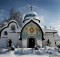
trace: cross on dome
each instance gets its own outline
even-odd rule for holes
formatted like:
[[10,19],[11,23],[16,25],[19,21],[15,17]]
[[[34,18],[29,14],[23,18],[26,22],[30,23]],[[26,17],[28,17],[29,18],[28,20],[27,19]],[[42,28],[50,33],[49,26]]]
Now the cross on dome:
[[32,19],[38,21],[40,24],[40,20],[38,14],[35,12],[31,10],[33,10],[33,6],[31,5],[29,5],[30,13],[29,11],[26,15],[25,13],[23,24],[26,20],[31,20]]

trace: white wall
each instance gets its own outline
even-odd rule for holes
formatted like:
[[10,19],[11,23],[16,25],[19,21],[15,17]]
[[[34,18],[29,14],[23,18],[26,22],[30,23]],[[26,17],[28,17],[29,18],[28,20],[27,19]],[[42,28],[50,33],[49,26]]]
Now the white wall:
[[[1,33],[0,43],[0,47],[7,47],[8,38],[9,39],[13,40],[12,41],[12,45],[17,46],[15,45],[19,45],[19,47],[22,43],[23,48],[27,48],[27,42],[28,44],[27,39],[24,39],[21,44],[21,40],[20,42],[19,39],[20,33],[16,32],[18,31],[16,30],[20,30],[20,28],[18,24],[18,29],[16,23],[10,23],[9,27],[4,29]],[[49,39],[51,43],[51,46],[55,46],[55,42],[54,38],[53,33],[45,33],[44,35],[45,41],[41,42],[43,41],[37,39],[37,43],[35,43],[42,47],[44,45],[45,46],[46,45],[46,41]],[[12,33],[11,26],[11,25],[15,25],[16,31],[15,33]],[[4,31],[7,31],[8,33],[8,35],[6,35],[8,36],[4,35]],[[57,44],[60,43],[60,41],[57,41]],[[43,44],[43,45],[42,46],[42,44]],[[20,31],[19,31],[19,32],[20,32]]]
[[[55,44],[53,33],[45,33],[44,35],[45,41],[42,43],[45,44],[48,39],[50,40],[51,44],[50,46],[53,46],[54,48]],[[44,44],[44,46],[45,46],[45,45]]]
[[27,48],[27,39],[23,39],[22,42],[22,46],[23,48]]
[[[12,45],[17,46],[15,45],[19,45],[20,41],[19,40],[20,33],[17,32],[17,30],[21,29],[20,28],[18,25],[18,29],[16,24],[17,23],[12,22],[14,23],[10,23],[9,27],[4,29],[1,33],[0,46],[1,47],[7,47],[8,39],[11,39],[12,41]],[[11,25],[15,25],[16,31],[16,32],[12,33],[11,26]],[[4,35],[4,31],[7,31],[8,33],[8,35],[6,35],[8,36]],[[7,37],[7,38],[6,39],[6,37]],[[18,42],[19,42],[19,43],[18,44]]]
[[37,38],[37,43],[41,48],[42,46],[42,40],[40,39],[39,41]]

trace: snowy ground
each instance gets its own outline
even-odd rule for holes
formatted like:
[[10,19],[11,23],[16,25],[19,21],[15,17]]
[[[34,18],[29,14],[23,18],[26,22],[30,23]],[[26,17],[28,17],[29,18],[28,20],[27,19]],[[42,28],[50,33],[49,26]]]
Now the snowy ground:
[[14,54],[14,52],[9,53],[11,54],[1,54],[0,57],[49,57],[49,55],[18,55]]
[[49,55],[36,55],[32,54],[26,55],[15,54],[15,51],[10,51],[4,54],[0,54],[0,57],[49,57]]
[[[31,48],[15,48],[15,50],[13,51],[6,49],[0,49],[0,57],[34,57],[32,56],[37,57],[50,57],[49,55],[56,55],[56,57],[58,57],[58,54],[60,57],[60,49],[52,47],[46,47],[44,48],[40,48],[39,50],[35,50]],[[51,56],[52,57],[54,56]]]

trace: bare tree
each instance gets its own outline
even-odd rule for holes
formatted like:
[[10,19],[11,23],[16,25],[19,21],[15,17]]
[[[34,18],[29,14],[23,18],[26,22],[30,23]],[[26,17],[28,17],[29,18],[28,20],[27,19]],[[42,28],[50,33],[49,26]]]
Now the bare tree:
[[12,19],[17,21],[18,22],[20,26],[22,26],[22,22],[23,16],[21,11],[17,11],[12,8],[10,11],[10,15],[9,16],[10,18],[8,19],[12,20]]
[[9,14],[10,19],[16,19],[22,16],[21,12],[20,11],[16,11],[13,7],[10,11],[10,16]]
[[[20,27],[21,25],[22,27],[22,20],[23,22],[22,18],[23,20],[23,15],[21,11],[16,11],[13,7],[9,12],[9,16],[6,16],[9,18],[4,18],[4,20],[2,21],[0,21],[0,24],[5,22],[9,22],[11,20],[16,20]],[[3,25],[2,24],[2,26],[3,26]]]

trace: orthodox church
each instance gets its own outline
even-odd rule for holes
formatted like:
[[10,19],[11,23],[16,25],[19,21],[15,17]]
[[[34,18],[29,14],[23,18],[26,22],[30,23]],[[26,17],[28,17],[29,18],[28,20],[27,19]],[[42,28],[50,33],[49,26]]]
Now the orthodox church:
[[[7,24],[1,28],[0,31],[0,48],[5,48],[13,46],[18,47],[19,46],[21,48],[34,48],[35,45],[37,45],[41,47],[48,46],[54,47],[58,45],[59,43],[60,45],[60,38],[58,34],[57,30],[53,29],[43,28],[42,27],[40,24],[40,19],[37,13],[31,10],[31,11],[23,16],[23,20],[21,17],[21,20],[17,19],[19,20],[10,19],[8,23],[4,22]],[[19,23],[23,22],[22,23],[22,24]]]

